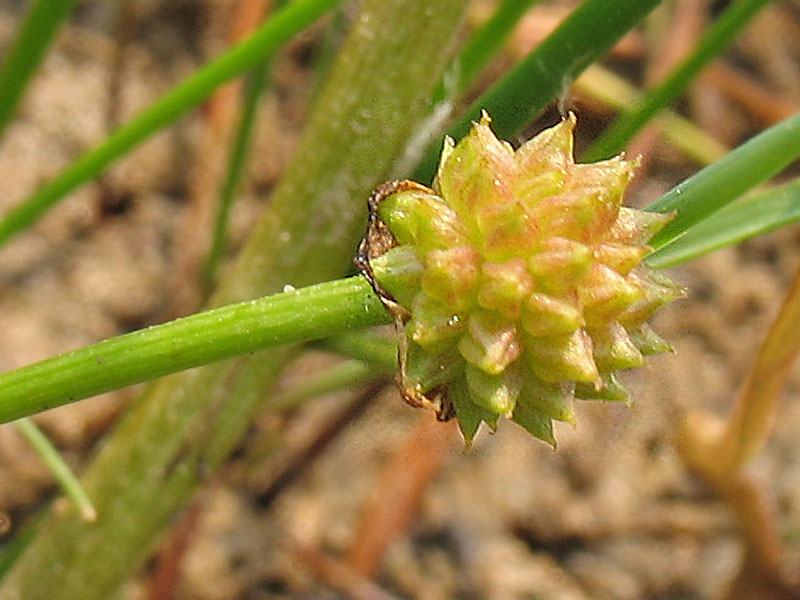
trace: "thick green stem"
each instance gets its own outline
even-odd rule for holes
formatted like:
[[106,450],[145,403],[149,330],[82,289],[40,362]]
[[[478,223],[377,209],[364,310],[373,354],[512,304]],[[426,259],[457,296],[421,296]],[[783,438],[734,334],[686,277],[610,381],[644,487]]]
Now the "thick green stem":
[[[391,174],[395,159],[405,148],[448,59],[448,51],[468,0],[363,0],[361,12],[333,68],[328,83],[318,99],[294,161],[226,282],[213,299],[217,306],[280,291],[286,283],[301,286],[342,276],[348,269],[357,239],[363,233],[368,192]],[[7,574],[0,589],[0,600],[91,600],[108,597],[119,581],[147,556],[161,532],[201,482],[238,444],[252,417],[263,402],[281,368],[297,351],[281,348],[243,360],[219,363],[161,379],[137,401],[86,471],[83,483],[98,508],[98,522],[87,525],[71,512],[47,515],[37,536]]]
[[326,283],[259,299],[225,306],[106,340],[90,346],[0,375],[0,424],[105,392],[191,368],[265,349],[329,336],[343,331],[388,323],[391,319],[365,280],[361,276]]

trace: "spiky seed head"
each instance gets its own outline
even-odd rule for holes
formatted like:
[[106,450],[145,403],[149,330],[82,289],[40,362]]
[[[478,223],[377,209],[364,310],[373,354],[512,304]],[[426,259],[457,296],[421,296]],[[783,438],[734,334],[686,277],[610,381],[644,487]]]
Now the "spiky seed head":
[[636,164],[621,157],[590,164],[576,164],[573,159],[574,114],[530,140],[516,151],[493,135],[486,113],[459,144],[446,140],[432,190],[411,182],[391,182],[380,187],[370,200],[371,223],[359,263],[402,328],[399,387],[410,404],[434,407],[442,420],[456,415],[468,444],[483,421],[494,429],[499,415],[505,415],[550,444],[554,444],[552,420],[574,422],[572,398],[629,401],[629,395],[616,376],[618,371],[642,365],[645,356],[671,349],[646,323],[659,308],[684,294],[683,289],[641,263],[650,250],[646,243],[672,217],[620,206]]

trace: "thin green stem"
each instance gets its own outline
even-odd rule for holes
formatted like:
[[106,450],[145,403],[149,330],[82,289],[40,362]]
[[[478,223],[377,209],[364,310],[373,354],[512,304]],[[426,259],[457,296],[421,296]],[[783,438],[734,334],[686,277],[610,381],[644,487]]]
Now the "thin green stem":
[[636,108],[621,115],[609,128],[581,157],[582,162],[590,162],[611,157],[623,150],[636,133],[658,113],[673,103],[688,87],[702,69],[715,57],[731,44],[736,36],[770,0],[739,0],[717,17],[701,38],[694,52],[659,85],[648,92]]
[[303,0],[294,2],[263,25],[251,36],[208,64],[178,85],[131,121],[112,133],[102,144],[82,155],[53,180],[46,184],[19,206],[7,213],[0,223],[0,246],[17,233],[32,224],[52,206],[76,188],[102,173],[107,166],[130,151],[154,133],[160,130],[209,97],[217,87],[271,56],[283,44],[337,4],[341,0]]
[[374,332],[366,331],[357,331],[322,339],[314,343],[316,347],[369,363],[387,372],[393,372],[397,365],[397,346],[393,339],[378,335]]
[[6,422],[71,402],[182,370],[265,349],[329,336],[340,332],[389,322],[390,318],[365,280],[360,277],[352,277],[241,303],[225,306],[100,342],[90,346],[0,375],[0,422]]
[[[230,213],[236,196],[240,188],[242,177],[246,167],[257,113],[258,102],[262,95],[269,79],[271,67],[271,59],[267,59],[252,69],[247,78],[245,90],[241,97],[241,104],[239,125],[230,152],[226,176],[221,186],[217,215],[215,221],[212,241],[203,274],[203,280],[209,288],[215,281],[219,263],[225,251]],[[273,8],[277,11],[283,8],[287,0],[277,0]]]
[[[493,128],[501,139],[512,139],[537,114],[549,103],[567,89],[571,82],[590,64],[603,55],[626,33],[659,4],[661,0],[586,0],[553,32],[535,49],[513,67],[485,93],[479,97],[448,131],[453,138],[460,139],[468,132],[471,122],[478,120],[482,109],[488,111],[493,120]],[[427,148],[413,178],[421,182],[428,182],[433,178],[441,147],[438,141]]]
[[248,78],[245,92],[242,99],[241,114],[239,124],[230,154],[227,172],[221,188],[217,214],[214,225],[213,238],[204,270],[203,279],[207,286],[212,285],[215,280],[220,261],[224,253],[227,241],[227,230],[229,219],[235,196],[238,192],[247,162],[257,111],[258,103],[269,76],[270,62],[266,61],[254,69]]
[[73,472],[47,437],[36,425],[33,421],[27,418],[23,418],[13,422],[20,433],[34,449],[51,473],[65,494],[69,497],[85,520],[89,522],[95,521],[97,517],[97,512],[88,495]]
[[491,59],[502,46],[519,21],[538,0],[502,0],[492,16],[485,24],[472,34],[457,56],[450,64],[434,94],[434,105],[448,97],[456,97],[464,93],[486,66]]
[[37,69],[58,29],[70,13],[77,0],[36,0],[29,12],[13,44],[9,50],[0,72],[0,137],[14,115],[28,82]]
[[375,367],[375,365],[354,359],[340,362],[292,387],[271,397],[268,402],[269,409],[275,411],[282,411],[294,408],[311,399],[349,387],[385,378],[391,375],[393,370],[386,371]]
[[656,212],[676,212],[675,218],[649,242],[653,248],[660,249],[684,234],[688,229],[743,195],[744,193],[774,176],[800,156],[800,112],[761,133],[740,146],[712,165],[705,168],[681,183],[645,209]]
[[[662,136],[678,149],[682,151],[689,157],[704,166],[710,164],[723,157],[730,150],[692,122],[669,109],[665,109],[657,118],[659,122]],[[575,82],[573,88],[581,94],[592,98],[615,110],[625,110],[633,107],[641,100],[643,93],[639,89],[617,74],[599,65],[591,65]]]

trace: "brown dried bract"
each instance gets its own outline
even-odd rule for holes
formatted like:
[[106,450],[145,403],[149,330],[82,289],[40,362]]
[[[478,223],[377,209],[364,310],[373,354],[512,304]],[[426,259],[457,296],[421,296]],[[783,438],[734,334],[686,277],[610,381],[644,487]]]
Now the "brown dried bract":
[[428,188],[411,180],[394,180],[382,184],[373,191],[368,200],[369,213],[367,230],[364,239],[360,242],[354,264],[370,284],[381,302],[394,319],[394,323],[398,336],[398,369],[395,376],[395,381],[405,402],[414,407],[433,410],[439,420],[445,421],[455,416],[452,403],[446,400],[446,389],[436,389],[424,394],[408,383],[406,375],[407,353],[407,338],[404,332],[405,326],[410,317],[409,310],[397,303],[393,296],[378,282],[369,261],[380,256],[397,245],[397,241],[380,217],[378,209],[382,201],[393,194],[409,190],[435,193]]

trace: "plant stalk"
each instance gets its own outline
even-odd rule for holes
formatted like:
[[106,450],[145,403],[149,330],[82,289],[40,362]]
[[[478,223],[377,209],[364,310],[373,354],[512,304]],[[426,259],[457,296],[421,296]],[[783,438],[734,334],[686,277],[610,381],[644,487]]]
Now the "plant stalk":
[[0,424],[71,402],[194,367],[266,349],[325,337],[349,330],[389,323],[391,319],[364,278],[358,276],[221,307],[99,342],[93,345],[0,375]]

